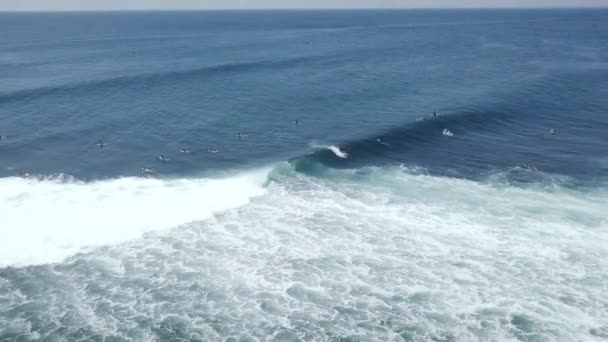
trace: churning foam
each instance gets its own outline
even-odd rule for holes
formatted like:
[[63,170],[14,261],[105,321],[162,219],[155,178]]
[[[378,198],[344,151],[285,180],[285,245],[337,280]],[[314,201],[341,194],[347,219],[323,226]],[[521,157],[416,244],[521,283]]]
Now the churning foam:
[[[603,188],[592,192],[580,192],[557,187],[549,191],[406,173],[397,168],[368,168],[353,170],[330,170],[319,178],[278,167],[272,174],[266,193],[252,202],[209,219],[185,225],[160,236],[155,234],[77,255],[70,263],[15,272],[4,272],[0,280],[0,313],[0,326],[10,327],[12,334],[38,340],[59,335],[144,340],[164,339],[242,341],[271,340],[456,341],[596,341],[608,331],[605,289],[608,282],[608,227],[606,223],[607,192]],[[226,191],[243,184],[232,181]]]
[[181,179],[169,180],[142,178],[124,178],[90,182],[23,179],[13,177],[0,179],[0,255],[0,267],[10,265],[24,265],[57,262],[87,247],[118,243],[139,237],[146,232],[170,228],[189,222],[206,219],[216,213],[245,204],[253,197],[265,194],[264,184],[268,171],[257,171],[222,179]]

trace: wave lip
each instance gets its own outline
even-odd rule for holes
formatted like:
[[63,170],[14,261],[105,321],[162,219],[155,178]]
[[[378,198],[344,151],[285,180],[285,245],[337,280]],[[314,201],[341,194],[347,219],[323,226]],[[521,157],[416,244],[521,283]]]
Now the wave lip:
[[257,170],[242,174],[220,179],[201,178],[197,179],[175,179],[171,180],[133,177],[90,182],[83,182],[70,179],[46,179],[0,178],[0,234],[4,237],[0,242],[0,267],[15,266],[60,262],[70,256],[91,247],[119,243],[140,237],[145,233],[175,227],[189,222],[207,219],[217,213],[246,204],[254,197],[263,195],[266,191],[264,186],[269,170]]

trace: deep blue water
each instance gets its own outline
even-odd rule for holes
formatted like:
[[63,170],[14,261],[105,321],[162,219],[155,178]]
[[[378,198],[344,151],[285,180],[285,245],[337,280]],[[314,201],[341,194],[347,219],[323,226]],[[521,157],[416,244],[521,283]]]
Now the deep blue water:
[[597,341],[608,336],[606,295],[608,254],[608,9],[581,10],[267,11],[56,13],[0,13],[0,201],[0,307],[0,339],[139,340],[328,340],[463,341],[468,340]]
[[[268,163],[307,153],[309,142],[341,144],[356,149],[344,166],[404,163],[426,167],[437,172],[453,168],[467,177],[492,168],[507,168],[528,163],[544,171],[588,179],[607,175],[606,157],[608,117],[607,68],[608,12],[603,10],[578,11],[472,11],[234,12],[3,14],[0,99],[1,134],[10,138],[1,143],[1,174],[8,177],[20,171],[35,174],[66,173],[86,180],[137,174],[144,165],[164,174],[186,174],[206,169],[240,168],[244,165]],[[416,124],[416,117],[429,118],[435,110],[441,120]],[[385,135],[391,146],[374,146],[375,138]],[[443,127],[453,131],[454,137],[446,140],[441,134]],[[173,157],[173,163],[158,163],[157,156]],[[186,157],[178,155],[182,147],[195,153]],[[217,156],[206,153],[210,146],[222,151]],[[95,145],[101,139],[108,145],[101,149]],[[238,132],[249,136],[239,141]],[[555,137],[547,131],[557,129]]]

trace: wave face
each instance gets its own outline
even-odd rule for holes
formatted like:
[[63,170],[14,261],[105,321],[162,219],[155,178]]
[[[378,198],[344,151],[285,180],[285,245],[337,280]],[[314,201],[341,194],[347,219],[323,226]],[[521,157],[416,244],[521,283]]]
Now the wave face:
[[86,248],[119,243],[141,237],[144,233],[172,228],[190,222],[209,218],[216,213],[245,204],[253,197],[262,195],[265,191],[262,186],[265,181],[265,170],[223,179],[181,179],[167,180],[147,178],[127,178],[90,182],[83,182],[61,178],[46,180],[14,178],[0,178],[0,210],[3,214],[0,219],[1,231],[4,237],[0,243],[0,266],[18,266],[57,262]]
[[[596,120],[595,115],[587,117],[585,113],[567,119],[583,123],[586,129],[565,128],[567,136],[558,137],[562,132],[553,128],[555,118],[537,114],[531,108],[538,103],[524,99],[529,90],[511,94],[515,100],[498,103],[490,103],[469,108],[455,109],[436,116],[430,115],[419,116],[414,120],[365,136],[320,148],[292,159],[304,169],[319,164],[329,167],[347,169],[383,165],[406,165],[423,167],[436,175],[462,177],[479,181],[496,170],[502,170],[520,167],[573,177],[581,184],[607,180],[608,172],[605,162],[605,153],[601,151],[606,144],[606,140],[600,137],[608,126]],[[568,139],[567,147],[562,144]]]

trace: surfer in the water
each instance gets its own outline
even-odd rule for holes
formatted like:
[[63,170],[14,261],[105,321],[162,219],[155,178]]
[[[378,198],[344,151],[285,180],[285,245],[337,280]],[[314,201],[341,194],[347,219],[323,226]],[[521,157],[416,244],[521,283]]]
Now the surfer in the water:
[[433,113],[433,117],[436,118],[437,117],[436,112],[435,110]]
[[296,119],[294,122],[295,125],[299,125],[300,123],[299,119]]
[[97,146],[100,147],[100,148],[105,146],[106,145],[105,142],[104,142],[101,140],[100,140],[97,142]]
[[348,153],[342,148],[338,146],[332,145],[324,147],[325,148],[332,152],[338,157],[344,159],[345,159],[348,157]]
[[527,162],[522,165],[522,168],[527,170],[536,171],[538,170],[535,166]]
[[388,146],[388,142],[387,144],[382,138],[377,138],[376,140],[379,144],[383,145]]

